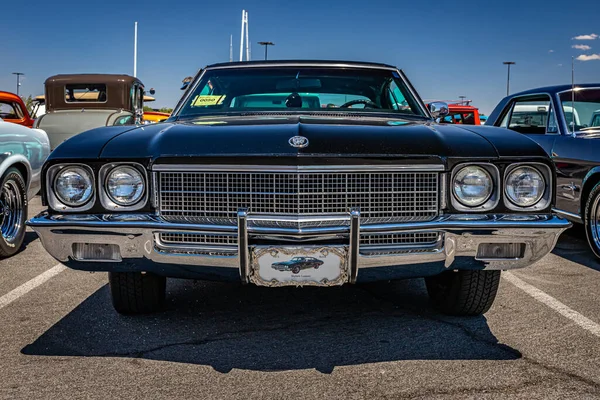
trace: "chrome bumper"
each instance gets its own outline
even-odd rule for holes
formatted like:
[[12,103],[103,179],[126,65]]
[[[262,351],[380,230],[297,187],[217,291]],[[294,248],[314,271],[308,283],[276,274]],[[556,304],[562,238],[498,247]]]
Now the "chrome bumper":
[[[553,215],[444,215],[432,221],[396,224],[378,224],[360,225],[360,211],[354,210],[348,215],[344,225],[312,228],[269,227],[252,224],[253,216],[240,209],[237,225],[211,225],[172,223],[153,215],[49,215],[44,212],[27,222],[38,234],[44,247],[54,258],[72,268],[93,271],[150,271],[168,276],[207,279],[237,278],[247,283],[252,272],[251,250],[257,240],[280,246],[326,246],[328,240],[341,240],[348,248],[349,280],[352,284],[363,277],[370,280],[432,275],[447,269],[475,269],[500,270],[525,267],[541,259],[553,249],[559,236],[571,223]],[[422,247],[397,245],[371,246],[360,245],[361,234],[431,232],[439,232],[436,244]],[[159,239],[160,233],[190,233],[229,234],[237,236],[237,245],[183,246],[166,246]],[[119,258],[111,260],[78,260],[74,255],[74,245],[82,243],[116,245],[119,249]],[[481,243],[495,244],[504,243],[520,243],[525,247],[521,257],[508,259],[489,259],[478,257],[478,250]],[[375,270],[385,271],[385,274],[374,274]]]

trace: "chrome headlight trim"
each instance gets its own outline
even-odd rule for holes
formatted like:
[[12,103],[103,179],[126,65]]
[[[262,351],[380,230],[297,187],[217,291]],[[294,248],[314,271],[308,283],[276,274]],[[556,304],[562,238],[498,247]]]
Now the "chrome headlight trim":
[[[132,162],[117,162],[113,163],[109,163],[101,167],[98,176],[98,185],[101,190],[99,190],[99,195],[102,206],[107,210],[132,211],[138,210],[142,208],[147,204],[148,194],[150,190],[147,172],[145,167],[138,163]],[[144,184],[144,190],[142,195],[135,203],[127,205],[121,204],[114,199],[113,199],[108,190],[108,177],[113,170],[120,167],[128,167],[133,168],[141,174]]]
[[[498,167],[496,165],[489,163],[468,162],[456,165],[452,171],[448,192],[452,192],[449,196],[453,208],[459,211],[470,212],[476,212],[489,211],[496,207],[499,203],[501,190],[499,190],[500,174]],[[488,197],[481,204],[474,206],[469,206],[462,203],[455,194],[454,187],[454,182],[457,174],[466,167],[472,167],[480,167],[490,176],[492,184],[492,190]]]
[[[536,162],[521,162],[510,164],[505,171],[503,181],[504,191],[503,189],[505,206],[511,210],[518,211],[537,211],[545,209],[549,207],[551,203],[553,194],[553,189],[554,185],[552,172],[549,166],[545,164]],[[540,173],[545,183],[545,189],[543,195],[535,204],[528,206],[519,206],[513,202],[507,192],[507,180],[511,172],[521,167],[528,167],[533,169]]]
[[[97,189],[95,183],[95,175],[93,169],[89,166],[85,164],[75,163],[65,163],[51,166],[46,173],[46,177],[45,181],[46,185],[46,191],[49,207],[54,210],[64,212],[72,212],[85,211],[91,209],[95,204]],[[79,206],[75,205],[71,205],[62,200],[56,193],[55,184],[58,174],[68,168],[80,168],[85,170],[89,175],[91,182],[92,193],[89,199]]]

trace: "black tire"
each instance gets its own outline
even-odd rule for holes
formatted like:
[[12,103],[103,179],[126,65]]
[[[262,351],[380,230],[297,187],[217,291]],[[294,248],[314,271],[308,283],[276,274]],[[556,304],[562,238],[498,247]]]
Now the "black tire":
[[151,313],[159,310],[164,303],[166,291],[166,277],[148,273],[143,274],[138,272],[109,272],[109,282],[112,301],[113,306],[118,313],[123,314],[138,314]]
[[293,267],[292,272],[294,274],[298,274],[300,272],[300,268],[298,266],[294,266],[296,267]]
[[597,183],[589,194],[586,203],[584,214],[584,221],[586,234],[589,246],[597,258],[600,258],[600,183]]
[[17,168],[11,167],[5,172],[0,181],[0,224],[1,228],[0,241],[0,257],[8,257],[13,255],[19,251],[23,243],[26,231],[26,227],[25,223],[27,216],[27,185],[21,173]]
[[448,271],[439,275],[426,278],[426,286],[430,297],[435,306],[443,312],[450,315],[467,316],[474,316],[481,315],[489,310],[496,296],[499,284],[501,271]]

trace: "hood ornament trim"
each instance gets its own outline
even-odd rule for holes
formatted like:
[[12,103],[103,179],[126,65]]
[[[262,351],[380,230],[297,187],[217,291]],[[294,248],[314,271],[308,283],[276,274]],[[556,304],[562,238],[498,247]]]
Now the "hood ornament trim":
[[307,138],[303,136],[292,136],[288,141],[288,142],[292,147],[299,148],[304,148],[308,146],[309,142]]

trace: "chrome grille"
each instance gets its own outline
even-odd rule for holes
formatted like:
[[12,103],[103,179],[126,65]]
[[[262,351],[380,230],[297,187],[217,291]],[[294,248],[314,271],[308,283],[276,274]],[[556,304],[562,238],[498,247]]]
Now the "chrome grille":
[[400,233],[378,234],[361,234],[360,243],[361,246],[368,245],[386,246],[401,245],[432,245],[437,243],[440,235],[438,232],[412,232],[408,233]]
[[362,223],[418,221],[426,221],[438,216],[439,176],[437,172],[285,172],[243,172],[164,171],[158,172],[159,198],[159,210],[162,217],[172,222],[190,222],[235,223],[238,210],[246,207],[249,213],[287,216],[344,214],[354,207],[360,208]]
[[174,233],[168,232],[168,233],[159,233],[159,239],[161,243],[167,245],[176,244],[180,245],[184,244],[195,245],[237,245],[237,235],[204,234],[190,233]]

